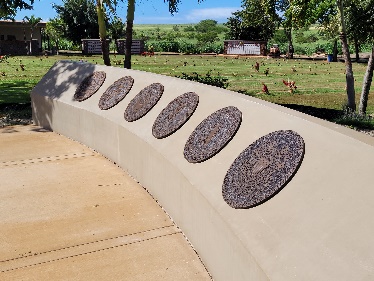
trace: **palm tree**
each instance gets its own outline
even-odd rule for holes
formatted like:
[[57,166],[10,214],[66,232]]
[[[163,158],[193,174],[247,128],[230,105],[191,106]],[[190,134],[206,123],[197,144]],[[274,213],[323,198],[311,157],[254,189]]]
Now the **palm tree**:
[[29,53],[27,54],[31,55],[32,53],[32,46],[33,34],[34,30],[41,21],[42,19],[40,17],[36,17],[33,15],[30,17],[25,16],[23,20],[25,22],[29,25],[30,25],[30,39],[31,37],[29,48]]
[[104,3],[112,9],[112,6],[110,1],[96,0],[96,8],[98,17],[99,33],[101,44],[102,53],[104,62],[105,65],[109,66],[111,65],[109,53],[109,46],[107,40],[107,36],[106,23],[105,18],[106,16],[104,8]]
[[359,114],[361,115],[365,115],[366,113],[367,104],[368,98],[369,93],[373,77],[374,65],[374,47],[373,45],[370,57],[368,63],[367,69],[364,77],[361,95],[359,107]]
[[135,0],[128,0],[126,28],[126,36],[125,49],[125,53],[124,68],[131,69],[131,53],[132,39],[133,25],[135,10]]
[[[128,0],[127,12],[126,31],[125,53],[124,68],[130,69],[131,67],[131,53],[132,39],[133,25],[135,10],[135,0]],[[177,13],[178,4],[181,0],[164,0],[164,2],[168,2],[169,6],[169,12],[173,15],[176,11]],[[198,4],[204,0],[197,0]]]
[[346,78],[347,96],[348,100],[347,105],[347,110],[351,111],[355,111],[356,109],[355,97],[354,78],[352,65],[347,38],[345,18],[344,17],[344,5],[343,0],[337,0],[336,2],[340,18],[340,37],[342,48],[343,55],[345,59],[346,73]]

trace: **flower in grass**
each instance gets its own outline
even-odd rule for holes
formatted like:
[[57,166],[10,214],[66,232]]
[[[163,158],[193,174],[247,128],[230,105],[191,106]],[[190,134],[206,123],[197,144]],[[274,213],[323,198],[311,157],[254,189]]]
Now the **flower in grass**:
[[295,83],[295,81],[289,81],[289,80],[287,81],[283,80],[283,84],[287,86],[289,89],[289,91],[292,95],[294,92],[295,90],[296,92],[297,87]]
[[263,81],[262,84],[262,92],[266,94],[269,94],[269,91],[267,86]]

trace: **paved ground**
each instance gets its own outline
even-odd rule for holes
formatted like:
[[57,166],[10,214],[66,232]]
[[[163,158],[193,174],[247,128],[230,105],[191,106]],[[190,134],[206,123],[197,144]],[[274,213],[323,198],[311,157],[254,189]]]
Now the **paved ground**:
[[32,126],[15,126],[0,129],[0,280],[212,280],[197,255],[187,242],[181,231],[170,219],[148,193],[123,171],[105,158],[86,147],[57,134]]

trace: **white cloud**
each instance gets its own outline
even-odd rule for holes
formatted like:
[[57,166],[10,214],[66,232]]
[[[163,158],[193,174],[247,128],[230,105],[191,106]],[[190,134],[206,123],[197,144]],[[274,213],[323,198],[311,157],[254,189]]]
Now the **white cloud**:
[[205,19],[211,19],[216,20],[220,22],[226,22],[228,17],[230,17],[232,13],[240,9],[239,7],[219,7],[217,8],[213,8],[197,9],[191,10],[189,14],[186,17],[187,20],[191,22],[198,22]]

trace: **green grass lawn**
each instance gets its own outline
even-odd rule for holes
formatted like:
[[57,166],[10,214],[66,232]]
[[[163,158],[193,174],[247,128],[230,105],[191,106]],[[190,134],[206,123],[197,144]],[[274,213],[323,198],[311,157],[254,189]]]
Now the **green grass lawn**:
[[[297,59],[291,60],[258,58],[260,57],[242,57],[204,56],[196,55],[192,56],[178,55],[158,55],[151,57],[133,56],[132,60],[134,69],[172,76],[178,76],[184,73],[191,74],[195,72],[203,75],[210,71],[212,75],[219,75],[228,78],[229,85],[228,89],[257,97],[268,101],[293,107],[297,106],[321,109],[341,110],[346,101],[345,84],[345,67],[343,63],[329,63],[319,60],[307,60]],[[30,102],[29,92],[56,61],[61,60],[82,60],[96,64],[102,64],[102,56],[65,56],[31,57],[21,56],[23,57],[11,57],[5,62],[0,63],[0,104],[17,103],[26,103]],[[357,104],[359,100],[364,73],[366,69],[366,64],[353,63],[356,85],[355,83]],[[288,88],[283,84],[282,80],[295,81],[297,88],[296,92],[292,94],[288,92]],[[374,113],[374,100],[369,96],[368,107],[368,113]],[[270,94],[268,95],[262,93],[262,82],[268,86]],[[253,66],[256,62],[260,62],[260,69],[257,73]],[[113,57],[111,59],[123,60],[123,56]],[[264,70],[269,69],[269,73],[266,77]],[[24,70],[21,69],[20,64],[24,65]]]

